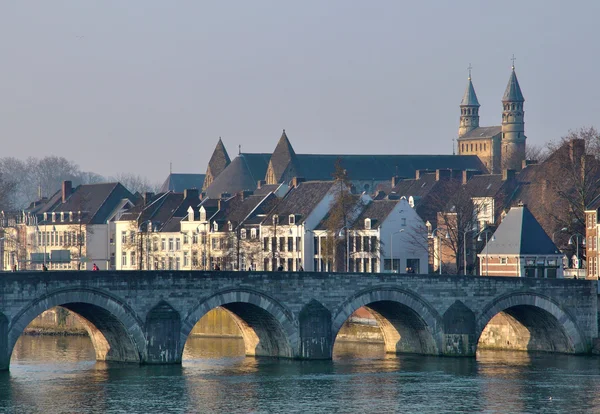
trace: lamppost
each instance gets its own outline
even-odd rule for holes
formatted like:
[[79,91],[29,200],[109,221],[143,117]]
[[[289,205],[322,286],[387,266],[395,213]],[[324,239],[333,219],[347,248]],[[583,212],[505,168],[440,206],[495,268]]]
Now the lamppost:
[[394,273],[393,250],[393,236],[400,233],[404,232],[404,229],[401,229],[397,231],[390,234],[390,268],[392,273]]
[[483,241],[482,236],[482,234],[485,234],[486,252],[486,276],[490,275],[489,274],[488,269],[488,264],[489,260],[488,255],[488,244],[489,246],[488,240],[488,234],[492,235],[491,239],[489,239],[489,241],[495,241],[495,237],[493,233],[490,229],[485,229],[478,233],[478,236],[477,241],[479,242]]
[[346,237],[346,259],[345,272],[348,273],[349,265],[349,233],[348,235],[349,230],[347,225],[341,228],[338,234],[339,237]]
[[574,233],[576,234],[571,235],[568,241],[568,245],[572,245],[573,243],[573,239],[575,238],[576,245],[577,271],[577,276],[579,276],[579,268],[580,264],[579,255],[579,245],[581,241],[582,246],[586,246],[585,237],[583,236],[579,233]]
[[[442,272],[442,245],[440,241],[439,252],[440,250],[439,257],[439,263],[440,261],[439,268],[439,273],[441,276]],[[434,239],[436,236],[439,230],[442,230],[439,228],[435,228],[428,237],[432,239]],[[449,239],[450,237],[449,233],[447,231],[445,237],[445,239]]]
[[553,232],[552,237],[552,241],[554,244],[555,240],[555,235],[560,232],[564,232],[568,230],[568,228],[566,227],[565,227],[561,228],[561,229],[554,232]]

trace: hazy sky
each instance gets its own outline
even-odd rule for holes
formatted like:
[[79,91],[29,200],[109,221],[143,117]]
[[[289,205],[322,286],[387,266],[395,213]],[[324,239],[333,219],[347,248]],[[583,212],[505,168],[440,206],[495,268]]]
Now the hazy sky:
[[515,53],[517,74],[526,100],[525,113],[527,143],[541,144],[582,126],[600,126],[600,28],[600,1],[409,1],[258,1],[226,1],[75,0],[3,1],[0,7],[0,112],[1,156],[28,156],[61,155],[78,163],[82,169],[108,175],[126,171],[145,175],[155,182],[166,178],[171,160],[174,172],[202,172],[220,135],[233,159],[240,144],[244,152],[272,152],[284,127],[297,153],[451,153],[458,126],[460,101],[466,85],[468,64],[473,64],[473,81],[481,106],[481,126],[501,124],[501,99],[510,74],[511,56]]

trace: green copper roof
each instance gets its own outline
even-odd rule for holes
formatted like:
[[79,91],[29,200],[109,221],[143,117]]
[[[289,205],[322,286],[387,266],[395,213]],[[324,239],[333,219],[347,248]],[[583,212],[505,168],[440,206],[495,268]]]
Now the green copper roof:
[[469,78],[467,87],[461,102],[460,106],[475,106],[479,107],[481,105],[479,104],[470,76]]
[[525,100],[521,91],[517,77],[513,66],[513,68],[509,80],[506,90],[502,99],[503,102],[524,102]]

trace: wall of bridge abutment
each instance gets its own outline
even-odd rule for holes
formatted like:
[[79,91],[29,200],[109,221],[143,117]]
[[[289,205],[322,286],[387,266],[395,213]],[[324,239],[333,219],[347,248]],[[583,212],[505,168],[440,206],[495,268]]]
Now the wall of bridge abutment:
[[54,306],[64,306],[85,317],[91,324],[89,329],[98,359],[155,364],[180,363],[187,338],[195,323],[210,310],[220,306],[229,312],[240,328],[248,355],[306,359],[330,359],[337,332],[356,309],[366,306],[381,326],[387,352],[407,352],[431,355],[474,356],[480,336],[494,315],[503,313],[531,324],[539,317],[546,317],[545,325],[552,328],[541,336],[560,352],[589,353],[598,335],[598,305],[597,282],[581,280],[550,280],[518,278],[380,274],[252,272],[157,272],[18,272],[0,276],[0,368],[6,368],[16,341],[27,324],[41,312]]

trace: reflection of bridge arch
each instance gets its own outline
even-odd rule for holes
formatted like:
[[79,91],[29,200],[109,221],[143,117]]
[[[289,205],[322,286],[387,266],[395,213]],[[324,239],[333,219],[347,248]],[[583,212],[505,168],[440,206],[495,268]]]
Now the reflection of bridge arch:
[[218,292],[203,300],[192,310],[182,323],[179,354],[181,356],[187,339],[194,326],[206,313],[219,306],[228,311],[240,329],[244,340],[246,355],[253,356],[274,356],[291,358],[295,356],[294,350],[297,349],[298,333],[292,313],[277,301],[262,292],[246,289],[229,289]]
[[436,310],[426,301],[418,295],[410,291],[391,287],[379,287],[364,290],[357,293],[345,301],[334,311],[332,331],[334,340],[345,321],[360,307],[366,307],[378,322],[384,336],[386,352],[393,353],[407,352],[425,354],[439,354],[442,348],[442,319]]
[[128,362],[143,362],[145,358],[145,338],[142,328],[143,324],[139,321],[128,305],[106,292],[100,290],[88,288],[74,288],[54,291],[40,297],[28,304],[13,318],[8,329],[8,335],[7,354],[9,358],[18,339],[30,322],[43,312],[56,306],[64,307],[80,316],[94,346],[97,360]]
[[484,307],[477,321],[477,341],[478,343],[484,330],[494,316],[503,313],[523,325],[524,329],[531,335],[532,343],[527,349],[570,353],[582,353],[586,352],[587,347],[579,328],[574,318],[569,315],[554,299],[531,292],[519,292],[507,294],[495,299],[491,303]]

